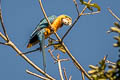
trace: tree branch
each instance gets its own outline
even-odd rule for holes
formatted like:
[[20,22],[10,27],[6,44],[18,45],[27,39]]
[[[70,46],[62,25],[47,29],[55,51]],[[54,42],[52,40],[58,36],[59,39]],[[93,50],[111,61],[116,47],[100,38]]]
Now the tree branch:
[[71,77],[70,75],[69,80],[72,80],[72,76]]
[[84,13],[81,15],[93,15],[101,12],[99,11],[95,11],[97,12],[88,13]]
[[51,53],[54,52],[49,49],[48,51],[53,59],[54,61],[58,61],[57,60],[53,54]]
[[106,60],[106,63],[114,65],[115,65],[117,64],[108,60]]
[[[68,34],[74,26],[79,19],[83,14],[84,12],[87,8],[87,6],[85,6],[81,12],[75,20],[71,26],[66,32],[62,38],[61,41],[63,41],[63,40]],[[89,4],[92,0],[89,0],[88,3]]]
[[39,48],[29,51],[22,53],[26,55],[27,54],[38,51],[39,49],[40,51],[40,46]]
[[63,69],[65,80],[68,80],[65,68],[63,68]]
[[0,1],[0,20],[2,27],[4,33],[7,40],[6,39],[7,43],[9,40],[5,27],[3,21],[1,8],[1,0]]
[[114,14],[110,8],[108,8],[108,10],[112,15],[114,17],[120,22],[120,18],[119,18]]
[[26,70],[27,73],[31,75],[35,76],[44,80],[51,80],[47,78],[39,75],[28,70]]
[[7,40],[7,39],[0,31],[0,35],[6,42]]
[[0,42],[0,44],[4,45],[8,45],[6,43]]
[[81,71],[82,76],[82,80],[85,80],[84,75],[83,71],[82,73]]
[[76,7],[76,10],[78,14],[78,17],[80,13],[79,10],[76,0],[73,0],[74,3]]
[[61,66],[61,61],[59,57],[61,56],[58,54],[57,57],[58,66],[60,75],[61,80],[65,80],[63,78]]

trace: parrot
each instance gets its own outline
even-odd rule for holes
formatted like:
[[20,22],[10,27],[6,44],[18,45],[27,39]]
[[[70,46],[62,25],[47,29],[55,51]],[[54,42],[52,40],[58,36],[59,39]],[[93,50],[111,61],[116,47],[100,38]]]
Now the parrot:
[[[38,44],[40,45],[40,51],[42,51],[43,60],[44,72],[46,68],[46,59],[45,55],[46,57],[45,52],[45,39],[47,39],[52,33],[53,35],[53,30],[52,32],[51,28],[48,23],[46,19],[44,17],[41,21],[40,19],[40,22],[30,36],[29,42],[28,43],[27,48],[30,48],[35,45]],[[52,28],[54,31],[55,32],[57,32],[59,28],[60,28],[64,25],[71,26],[72,24],[72,18],[70,16],[63,14],[62,15],[56,16],[54,15],[48,16],[48,20],[50,21]]]

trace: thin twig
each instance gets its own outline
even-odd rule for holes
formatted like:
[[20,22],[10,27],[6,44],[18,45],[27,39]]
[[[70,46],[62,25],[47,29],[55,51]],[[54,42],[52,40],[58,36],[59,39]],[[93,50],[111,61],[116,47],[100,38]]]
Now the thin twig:
[[80,14],[78,6],[76,0],[73,0],[74,4],[75,4],[78,15]]
[[[48,51],[55,62],[56,64],[58,61],[53,54],[53,51],[55,50],[52,50],[48,49]],[[60,59],[61,62],[65,61],[69,61],[69,59]]]
[[[40,50],[40,46],[39,48],[29,51],[22,53],[26,55],[27,54],[38,51]],[[45,48],[46,48],[53,45],[59,44],[60,43],[56,43],[52,44],[45,46]]]
[[49,49],[48,51],[53,59],[54,61],[58,61],[57,60],[53,54],[52,52],[54,52]]
[[106,60],[106,63],[113,64],[111,65],[115,65],[117,64],[108,60]]
[[0,44],[5,45],[7,45],[5,43],[1,42],[0,43]]
[[51,46],[54,45],[61,44],[59,43],[52,43],[54,44],[49,44],[46,46],[44,47],[46,48]]
[[[87,6],[85,6],[81,12],[75,20],[71,26],[66,32],[63,36],[61,40],[62,42],[63,40],[71,30],[74,26],[80,17],[81,15],[82,17],[82,15],[87,8]],[[88,3],[88,5],[91,1],[92,0],[89,0]]]
[[65,68],[63,68],[63,69],[65,80],[68,80]]
[[69,59],[60,59],[61,63],[63,61],[69,61]]
[[47,78],[39,75],[28,70],[26,70],[27,73],[31,75],[35,76],[44,80],[51,80]]
[[7,40],[6,39],[7,43],[9,40],[5,27],[3,21],[2,15],[1,4],[1,0],[0,1],[0,20],[2,27],[4,33]]
[[[69,61],[69,59],[60,59],[61,62],[65,61]],[[56,64],[58,61],[55,61]]]
[[26,55],[27,54],[38,51],[39,49],[40,51],[40,46],[39,48],[29,51],[22,53]]
[[69,80],[72,80],[72,76],[71,77],[70,75]]
[[84,74],[85,73],[81,72],[82,76],[82,80],[85,80]]
[[61,61],[59,57],[61,56],[58,54],[57,57],[58,66],[60,75],[61,80],[65,80],[63,78],[61,66]]
[[81,15],[93,15],[101,12],[99,11],[95,11],[97,12],[88,13],[84,13]]
[[105,56],[104,56],[103,60],[106,61],[107,60],[108,54]]
[[108,8],[109,11],[112,15],[113,16],[120,22],[120,18],[119,18],[114,14],[110,8]]
[[50,21],[49,21],[44,9],[42,4],[41,0],[39,0],[40,7],[43,13],[43,14],[51,28],[52,30],[52,27]]
[[0,35],[2,38],[3,39],[6,41],[7,41],[7,39],[0,31]]

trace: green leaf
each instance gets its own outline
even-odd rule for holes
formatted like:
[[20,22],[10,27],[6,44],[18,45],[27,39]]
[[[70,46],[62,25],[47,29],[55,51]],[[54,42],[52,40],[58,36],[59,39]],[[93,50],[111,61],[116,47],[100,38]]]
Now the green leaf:
[[50,39],[48,39],[48,45],[54,44],[53,43],[54,41]]
[[89,10],[93,11],[92,7],[97,8],[98,11],[102,11],[101,10],[100,6],[96,3],[92,3],[88,4],[86,1],[80,0],[81,4],[82,4],[86,5]]
[[90,65],[89,64],[89,68],[96,70],[98,70],[99,67],[98,66]]
[[66,51],[61,44],[55,44],[54,47],[55,49],[61,51],[61,52],[66,53]]
[[81,4],[83,4],[83,0],[80,0]]

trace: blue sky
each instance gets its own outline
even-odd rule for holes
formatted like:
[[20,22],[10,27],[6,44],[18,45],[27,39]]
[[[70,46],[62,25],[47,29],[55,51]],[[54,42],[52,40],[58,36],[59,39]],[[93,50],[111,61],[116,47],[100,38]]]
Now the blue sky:
[[[98,3],[99,6],[101,6],[101,12],[98,14],[93,15],[81,16],[80,18],[73,28],[64,40],[65,43],[70,51],[73,55],[84,68],[87,71],[91,68],[87,67],[91,64],[96,65],[107,53],[108,55],[108,60],[115,62],[118,58],[118,48],[114,48],[112,45],[116,42],[113,38],[116,34],[107,34],[106,32],[112,25],[113,27],[113,22],[118,21],[108,12],[107,8],[111,8],[116,15],[120,16],[119,12],[120,12],[119,4],[120,2],[119,0],[113,1],[115,0],[108,0],[110,1],[104,0],[93,0],[93,3]],[[4,23],[6,27],[8,35],[18,48],[23,52],[37,48],[40,45],[37,45],[31,48],[32,49],[27,49],[26,46],[29,39],[29,37],[32,32],[41,19],[44,17],[42,13],[39,5],[38,0],[2,0],[2,11]],[[1,62],[0,69],[0,80],[40,80],[40,79],[30,75],[25,72],[26,68],[33,72],[37,73],[42,75],[38,72],[27,63],[19,56],[16,56],[16,52],[11,48],[7,46],[0,45],[0,64]],[[44,7],[47,14],[49,16],[53,14],[55,15],[66,14],[72,17],[73,21],[77,16],[77,14],[76,9],[72,0],[41,0],[45,2],[43,2],[43,7]],[[65,67],[66,69],[67,74],[68,78],[71,74],[73,80],[81,80],[81,73],[76,68],[73,64],[71,60],[66,62],[62,62],[62,68]],[[47,49],[46,48],[47,66],[47,73],[49,74],[58,80],[60,79],[57,64],[54,64],[54,62],[50,55],[47,51]],[[41,68],[43,68],[42,61],[42,56],[40,52],[39,51],[32,54],[28,54],[27,56]],[[57,32],[62,37],[64,32],[69,28],[65,26]],[[56,53],[60,53],[60,57],[63,58],[69,58],[67,55],[62,53],[58,51],[57,51],[52,54],[56,55]],[[80,11],[82,10],[83,6],[80,5]],[[0,31],[2,31],[1,27],[0,26]],[[1,39],[0,37],[0,41],[4,41]],[[76,1],[79,3],[79,0]]]

